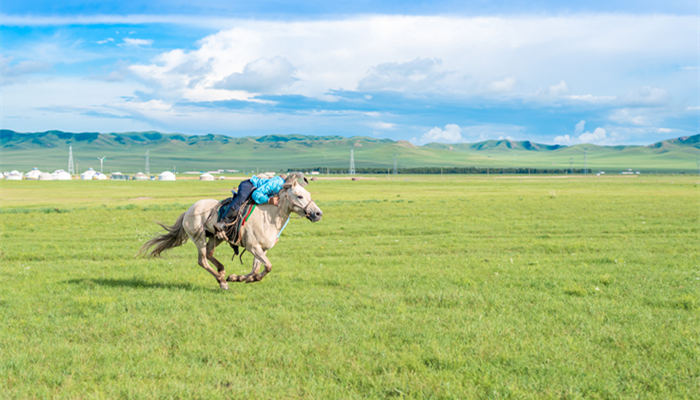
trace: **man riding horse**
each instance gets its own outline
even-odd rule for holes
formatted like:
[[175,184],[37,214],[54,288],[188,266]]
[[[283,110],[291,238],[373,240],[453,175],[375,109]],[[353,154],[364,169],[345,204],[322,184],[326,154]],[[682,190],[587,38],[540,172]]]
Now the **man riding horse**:
[[227,204],[223,205],[222,210],[223,218],[213,226],[217,229],[216,236],[220,239],[230,241],[235,241],[235,237],[228,237],[229,227],[233,225],[236,221],[242,206],[251,198],[257,205],[266,203],[277,206],[279,202],[277,195],[283,187],[285,181],[283,177],[277,176],[270,177],[265,174],[260,174],[243,181],[239,184],[237,192],[232,190],[233,196],[232,200]]

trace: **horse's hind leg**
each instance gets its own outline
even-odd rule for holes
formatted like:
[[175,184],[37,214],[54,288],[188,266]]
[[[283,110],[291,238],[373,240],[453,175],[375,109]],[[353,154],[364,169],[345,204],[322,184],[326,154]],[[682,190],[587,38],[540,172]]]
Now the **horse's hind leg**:
[[199,265],[213,275],[219,284],[221,289],[228,289],[228,285],[225,279],[222,279],[219,273],[212,268],[209,264],[207,260],[207,251],[206,246],[198,247],[198,261]]
[[213,275],[219,284],[221,289],[228,289],[228,284],[226,283],[225,276],[214,270],[209,264],[207,259],[208,251],[208,246],[204,232],[202,231],[196,234],[190,235],[193,241],[197,248],[198,254],[198,264],[207,271]]

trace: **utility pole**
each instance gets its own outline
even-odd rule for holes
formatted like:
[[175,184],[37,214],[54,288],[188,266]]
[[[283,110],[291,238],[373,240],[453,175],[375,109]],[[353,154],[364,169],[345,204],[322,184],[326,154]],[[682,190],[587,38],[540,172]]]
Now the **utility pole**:
[[354,153],[354,149],[351,149],[350,156],[350,161],[349,174],[354,176],[355,172]]
[[71,176],[74,175],[75,175],[75,168],[74,163],[72,150],[72,146],[69,146],[69,151],[68,168],[68,172]]

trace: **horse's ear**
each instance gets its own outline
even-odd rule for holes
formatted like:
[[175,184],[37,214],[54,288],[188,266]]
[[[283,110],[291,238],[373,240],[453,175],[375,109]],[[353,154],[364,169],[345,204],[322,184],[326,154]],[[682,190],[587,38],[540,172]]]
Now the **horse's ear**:
[[283,188],[286,189],[292,188],[295,183],[296,185],[296,180],[294,174],[289,174],[286,178],[284,184],[283,183]]
[[309,182],[305,176],[303,178],[304,183],[303,186],[308,185]]

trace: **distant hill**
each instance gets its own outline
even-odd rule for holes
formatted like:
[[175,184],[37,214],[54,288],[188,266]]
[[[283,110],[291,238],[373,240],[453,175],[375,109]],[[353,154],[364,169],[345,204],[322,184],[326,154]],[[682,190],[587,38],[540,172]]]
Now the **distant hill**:
[[348,168],[350,148],[354,150],[356,168],[393,169],[395,159],[399,168],[464,168],[468,167],[554,169],[584,168],[584,160],[590,170],[620,171],[629,168],[637,170],[666,172],[677,171],[697,172],[697,160],[700,155],[700,134],[666,140],[647,146],[600,146],[587,144],[571,146],[540,144],[529,141],[491,140],[474,143],[442,144],[433,143],[421,146],[404,141],[366,137],[287,135],[273,135],[237,138],[212,134],[200,135],[166,134],[154,131],[115,133],[49,131],[32,133],[20,133],[10,130],[0,130],[0,170],[27,170],[35,166],[44,171],[67,167],[68,145],[72,146],[78,170],[99,166],[98,156],[106,156],[105,172],[136,172],[144,169],[144,154],[149,150],[151,170],[156,171],[175,168],[180,171],[190,170],[233,169],[244,171],[258,170],[285,170],[289,168]]

